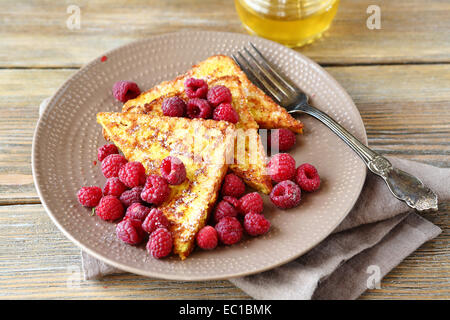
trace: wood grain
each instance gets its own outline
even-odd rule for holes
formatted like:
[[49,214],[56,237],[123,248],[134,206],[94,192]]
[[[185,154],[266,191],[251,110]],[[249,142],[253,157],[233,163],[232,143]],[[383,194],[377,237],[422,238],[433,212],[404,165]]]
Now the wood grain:
[[[8,0],[0,0],[2,10],[0,22],[0,38],[2,42],[0,49],[0,67],[78,67],[99,56],[104,52],[138,39],[143,39],[155,34],[178,31],[182,29],[197,30],[210,30],[245,33],[231,0],[200,1],[194,0],[174,0],[162,2],[157,0],[125,1],[89,1],[85,0],[75,1],[81,10],[81,28],[72,30],[67,28],[66,23],[69,15],[66,11],[70,2],[54,2],[42,0],[28,1],[15,1],[13,5]],[[420,0],[400,1],[379,0],[375,3],[370,0],[342,0],[333,25],[321,40],[299,50],[320,63],[325,64],[351,64],[431,62],[450,62],[450,20],[448,16],[450,5],[448,1],[436,0],[424,2]],[[367,6],[377,4],[381,9],[381,30],[369,30],[366,26]]]

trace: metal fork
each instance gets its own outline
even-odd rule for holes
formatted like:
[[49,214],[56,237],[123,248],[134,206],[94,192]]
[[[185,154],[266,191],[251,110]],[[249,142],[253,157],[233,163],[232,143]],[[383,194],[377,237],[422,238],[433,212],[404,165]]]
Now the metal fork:
[[369,148],[338,123],[326,114],[308,103],[308,96],[304,93],[284,75],[279,72],[275,68],[252,43],[249,43],[251,49],[244,47],[243,52],[238,51],[237,55],[231,55],[235,61],[252,81],[292,115],[303,113],[309,114],[323,123],[343,140],[349,147],[353,149],[364,162],[371,172],[383,178],[392,194],[397,198],[407,203],[407,205],[419,211],[432,210],[438,210],[438,200],[437,196],[431,189],[427,187],[417,178],[403,171],[393,167],[389,160]]

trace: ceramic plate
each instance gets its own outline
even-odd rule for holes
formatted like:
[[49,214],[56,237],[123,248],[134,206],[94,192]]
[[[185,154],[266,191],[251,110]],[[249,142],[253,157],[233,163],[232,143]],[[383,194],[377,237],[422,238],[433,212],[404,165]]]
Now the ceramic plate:
[[121,47],[105,54],[106,60],[99,57],[84,67],[66,81],[51,99],[39,121],[34,135],[32,160],[35,183],[42,202],[50,217],[66,236],[88,253],[109,264],[126,271],[151,277],[182,280],[199,280],[222,279],[252,274],[270,269],[293,260],[308,251],[331,233],[351,210],[360,193],[365,179],[366,171],[364,164],[341,140],[319,122],[305,115],[300,118],[305,123],[305,134],[298,137],[298,144],[291,153],[299,164],[307,162],[316,166],[323,180],[319,192],[304,195],[300,207],[286,211],[277,210],[266,196],[264,214],[272,222],[272,229],[267,235],[255,238],[247,238],[236,245],[218,248],[212,251],[195,250],[184,262],[174,256],[166,259],[157,260],[148,256],[143,245],[138,247],[129,246],[115,238],[115,224],[103,221],[77,202],[76,193],[82,185],[103,185],[105,181],[98,164],[94,165],[97,148],[105,143],[99,126],[96,122],[96,113],[103,111],[120,111],[122,105],[113,98],[110,90],[117,80],[129,80],[137,82],[142,90],[146,90],[159,83],[173,78],[189,69],[192,65],[214,54],[230,55],[251,41],[301,88],[311,97],[311,103],[329,114],[363,141],[367,141],[364,127],[361,117],[351,98],[339,84],[317,64],[300,54],[279,44],[259,38],[240,34],[209,32],[181,32],[157,36]]

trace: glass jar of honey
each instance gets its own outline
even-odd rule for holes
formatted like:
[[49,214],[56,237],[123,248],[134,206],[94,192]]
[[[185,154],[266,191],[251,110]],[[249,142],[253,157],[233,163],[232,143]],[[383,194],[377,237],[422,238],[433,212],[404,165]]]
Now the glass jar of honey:
[[339,0],[235,0],[235,4],[237,11],[244,26],[250,33],[278,42],[290,47],[295,47],[304,45],[310,43],[321,36],[329,27],[337,11]]

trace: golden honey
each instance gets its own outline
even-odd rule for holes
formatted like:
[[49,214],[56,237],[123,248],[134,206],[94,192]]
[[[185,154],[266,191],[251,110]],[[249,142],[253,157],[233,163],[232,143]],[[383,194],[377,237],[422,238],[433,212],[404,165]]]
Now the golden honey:
[[235,0],[235,4],[237,11],[244,26],[250,33],[278,42],[290,47],[295,47],[304,45],[310,43],[321,36],[329,27],[337,11],[339,0]]

